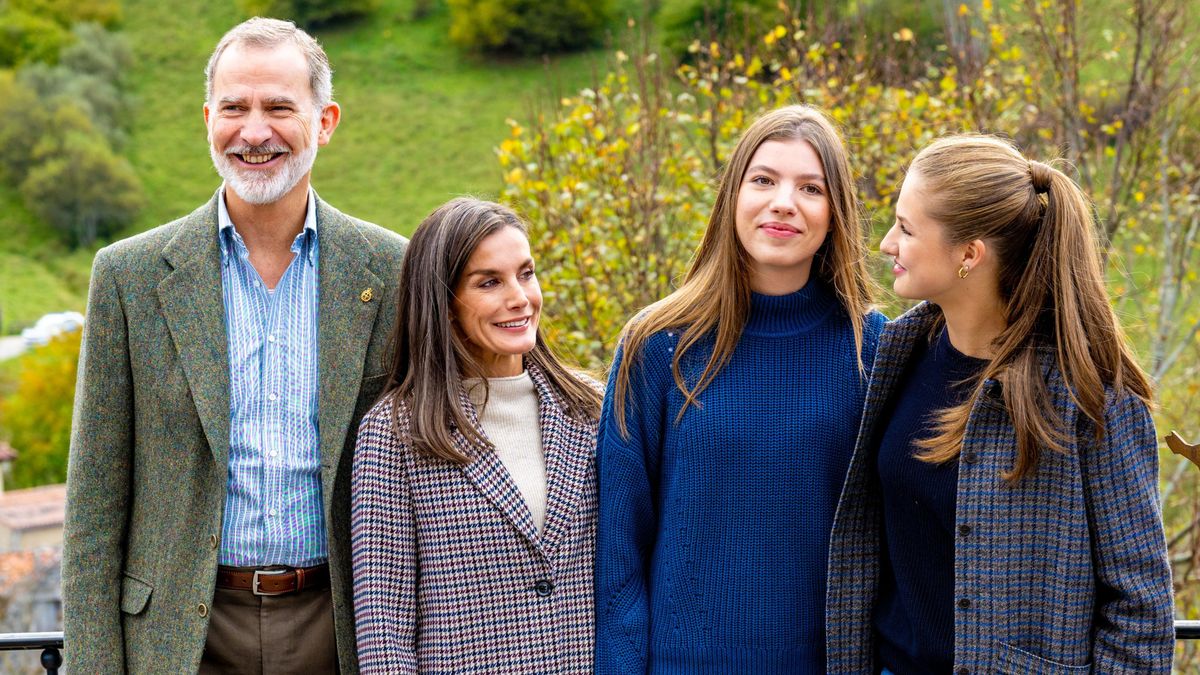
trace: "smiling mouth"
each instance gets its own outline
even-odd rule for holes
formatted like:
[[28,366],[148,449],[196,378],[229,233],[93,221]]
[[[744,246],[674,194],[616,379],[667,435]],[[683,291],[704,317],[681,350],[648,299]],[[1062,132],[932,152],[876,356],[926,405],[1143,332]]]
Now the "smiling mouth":
[[285,153],[240,154],[236,153],[230,153],[239,159],[244,163],[252,165],[259,165],[264,164],[282,156]]
[[527,326],[529,323],[529,316],[521,319],[507,322],[502,322],[494,324],[495,325],[502,328],[519,328]]
[[775,222],[768,222],[760,225],[759,229],[763,231],[767,236],[774,238],[790,238],[798,235],[802,235],[803,231],[799,228],[785,223]]

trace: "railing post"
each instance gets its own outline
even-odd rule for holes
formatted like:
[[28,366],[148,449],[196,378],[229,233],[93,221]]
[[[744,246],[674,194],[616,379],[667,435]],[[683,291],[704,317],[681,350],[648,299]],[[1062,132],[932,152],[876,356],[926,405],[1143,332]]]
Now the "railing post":
[[58,675],[58,668],[63,664],[63,659],[58,648],[54,647],[46,647],[41,654],[41,665],[46,671],[48,675]]

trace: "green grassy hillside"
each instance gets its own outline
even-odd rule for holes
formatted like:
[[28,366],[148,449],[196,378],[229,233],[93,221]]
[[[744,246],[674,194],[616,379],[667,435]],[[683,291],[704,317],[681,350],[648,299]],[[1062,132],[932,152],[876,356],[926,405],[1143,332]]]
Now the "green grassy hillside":
[[[532,107],[589,84],[595,71],[603,71],[604,50],[544,61],[483,59],[462,54],[448,42],[448,16],[444,8],[417,22],[409,20],[411,0],[385,0],[376,14],[366,20],[314,31],[328,52],[335,69],[335,98],[342,106],[343,120],[330,145],[322,149],[314,171],[314,185],[323,197],[344,211],[408,234],[426,213],[446,199],[461,194],[494,195],[501,185],[493,148],[508,133],[505,118],[527,118]],[[209,163],[203,117],[203,70],[211,50],[223,32],[243,18],[234,1],[162,3],[151,0],[124,0],[123,32],[132,45],[136,62],[129,76],[138,105],[126,151],[144,185],[148,204],[137,221],[123,235],[136,233],[190,212],[210,196],[220,182]],[[0,282],[1,334],[14,332],[47,311],[83,308],[92,250],[69,252],[33,221],[12,188],[0,186]]]

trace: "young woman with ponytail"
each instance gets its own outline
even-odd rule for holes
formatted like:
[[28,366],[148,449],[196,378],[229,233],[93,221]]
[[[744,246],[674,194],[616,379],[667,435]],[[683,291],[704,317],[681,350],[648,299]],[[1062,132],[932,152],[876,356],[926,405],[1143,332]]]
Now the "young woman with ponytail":
[[925,301],[887,326],[880,341],[857,445],[835,519],[829,556],[828,669],[830,673],[1170,673],[1173,648],[1172,588],[1158,501],[1157,442],[1150,411],[1151,384],[1134,359],[1107,299],[1091,206],[1077,185],[1059,170],[1026,158],[1010,144],[995,137],[968,135],[940,139],[919,153],[909,170],[896,206],[896,221],[880,246],[893,259],[896,294]]
[[677,291],[646,309],[627,326],[611,372],[597,443],[600,501],[596,561],[596,672],[601,674],[662,673],[824,673],[825,554],[834,510],[853,446],[867,379],[884,316],[872,310],[864,231],[846,151],[837,130],[821,112],[805,106],[790,106],[764,114],[745,131],[724,167],[709,224],[689,272]]

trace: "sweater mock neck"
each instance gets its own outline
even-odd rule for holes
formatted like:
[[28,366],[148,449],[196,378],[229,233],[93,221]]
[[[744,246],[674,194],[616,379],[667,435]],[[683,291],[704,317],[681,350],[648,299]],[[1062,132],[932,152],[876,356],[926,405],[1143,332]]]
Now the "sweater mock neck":
[[805,332],[818,324],[839,305],[832,291],[823,282],[813,279],[802,288],[795,292],[778,296],[752,293],[750,312],[744,331],[745,335],[770,336],[792,335]]

